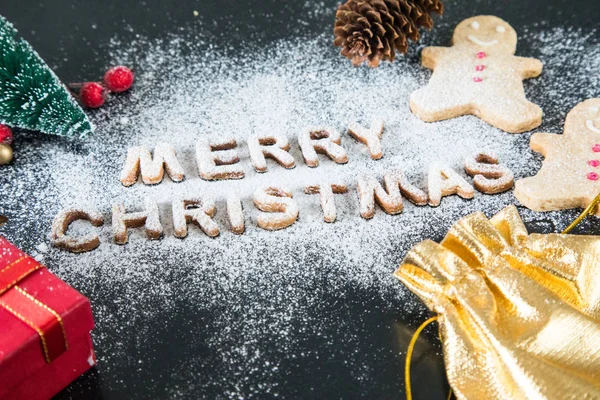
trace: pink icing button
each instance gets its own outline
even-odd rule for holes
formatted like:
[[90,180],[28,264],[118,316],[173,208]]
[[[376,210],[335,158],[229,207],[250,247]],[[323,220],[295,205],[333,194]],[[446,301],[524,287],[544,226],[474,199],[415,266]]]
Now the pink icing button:
[[598,180],[599,176],[598,174],[594,172],[591,172],[587,174],[587,179],[594,181]]
[[593,152],[600,152],[600,144],[594,144],[592,147]]
[[476,55],[477,58],[481,59],[486,57],[486,53],[482,51],[480,53],[479,51]]
[[483,71],[485,67],[484,65],[477,65],[475,68],[476,71]]
[[592,167],[596,167],[600,166],[600,160],[595,159],[593,160],[588,161],[588,165]]
[[482,82],[483,79],[480,77],[473,77],[473,81],[476,82]]

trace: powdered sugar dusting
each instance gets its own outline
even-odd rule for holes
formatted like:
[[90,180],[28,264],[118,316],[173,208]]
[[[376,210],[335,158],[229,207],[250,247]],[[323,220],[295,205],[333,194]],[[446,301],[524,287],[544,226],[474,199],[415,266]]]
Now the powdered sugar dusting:
[[[278,383],[295,370],[295,360],[328,360],[351,369],[355,380],[370,385],[378,373],[361,359],[361,352],[373,350],[382,361],[390,355],[366,340],[373,326],[389,323],[369,320],[369,310],[375,307],[399,316],[425,312],[422,306],[390,275],[411,246],[426,238],[439,240],[458,218],[481,209],[490,215],[515,202],[512,192],[493,196],[477,193],[472,201],[449,196],[436,208],[407,204],[403,213],[392,217],[378,208],[372,221],[360,218],[356,187],[357,177],[369,173],[381,178],[386,171],[401,168],[414,185],[425,190],[427,170],[433,161],[447,165],[463,175],[464,157],[491,150],[519,178],[533,174],[539,167],[541,159],[528,149],[529,134],[515,135],[504,133],[471,116],[430,124],[422,122],[409,112],[408,95],[427,81],[430,73],[416,63],[415,52],[377,69],[353,68],[331,47],[329,34],[320,37],[281,41],[265,49],[251,49],[235,57],[185,36],[154,42],[114,43],[114,63],[135,66],[137,78],[134,90],[92,116],[98,133],[84,142],[32,138],[19,151],[18,161],[0,175],[0,188],[5,199],[0,210],[11,218],[2,233],[17,244],[34,242],[23,250],[33,252],[36,245],[50,269],[92,299],[98,327],[94,336],[102,375],[117,376],[116,359],[139,365],[140,383],[166,391],[170,397],[220,393],[232,397],[279,393]],[[592,34],[569,30],[553,30],[520,38],[538,50],[546,69],[541,77],[524,83],[530,98],[545,110],[545,128],[561,133],[565,112],[585,97],[598,96],[600,52]],[[101,247],[86,254],[72,254],[45,246],[52,219],[61,208],[91,205],[103,213],[107,222],[100,230]],[[129,146],[153,146],[162,141],[174,145],[186,176],[182,183],[171,182],[167,176],[160,185],[146,186],[139,182],[125,189],[118,179]],[[198,138],[215,139],[225,136],[235,138],[245,179],[210,183],[199,178],[193,149]],[[266,183],[288,186],[299,205],[300,219],[291,227],[275,233],[256,227],[258,211],[252,204],[252,192]],[[129,211],[142,210],[145,195],[157,200],[165,233],[163,240],[148,241],[142,229],[132,229],[128,245],[114,245],[109,221],[112,203],[123,202]],[[210,238],[195,227],[184,240],[173,236],[170,202],[183,196],[208,195],[216,201],[220,237]],[[305,166],[296,137],[304,128],[326,125],[342,132],[342,142],[350,162],[341,166],[320,155],[317,169]],[[297,166],[289,170],[268,159],[266,173],[257,174],[251,166],[246,140],[251,133],[287,134]],[[376,117],[386,122],[382,139],[383,159],[373,161],[366,146],[347,135],[346,128],[355,121],[367,126]],[[326,181],[349,186],[348,194],[335,194],[337,221],[324,224],[318,196],[304,193],[304,187]],[[162,344],[151,341],[155,333],[166,329],[199,353],[168,356],[159,352]],[[246,225],[244,235],[230,233],[225,205],[228,194],[235,193],[242,201]],[[547,231],[565,226],[574,213],[537,214],[522,209],[524,219],[543,221],[535,226]],[[144,363],[166,362],[171,386],[166,389],[144,373]],[[349,326],[347,319],[350,305],[364,304],[364,326]],[[171,326],[173,311],[190,315],[190,325]],[[305,342],[310,340],[324,351],[305,352]],[[94,229],[79,221],[72,226],[75,232]],[[111,389],[134,391],[111,378]],[[143,322],[158,318],[165,324],[148,326]],[[93,301],[110,295],[114,303]],[[582,91],[569,90],[583,79]]]

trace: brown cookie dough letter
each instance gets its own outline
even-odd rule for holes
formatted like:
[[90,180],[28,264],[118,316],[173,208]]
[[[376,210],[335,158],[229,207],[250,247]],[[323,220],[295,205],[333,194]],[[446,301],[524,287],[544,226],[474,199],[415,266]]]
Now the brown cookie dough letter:
[[104,223],[103,215],[94,210],[87,210],[80,208],[69,208],[61,211],[54,219],[51,230],[51,239],[54,246],[76,253],[90,251],[99,246],[100,242],[98,234],[92,233],[79,237],[74,237],[66,233],[70,224],[77,220],[88,220],[92,225],[98,227]]
[[309,167],[315,167],[319,165],[319,161],[317,153],[324,154],[337,163],[342,164],[346,163],[348,159],[346,152],[341,145],[341,137],[338,131],[327,128],[316,128],[318,129],[305,130],[299,134],[298,140],[301,150],[306,163]]
[[206,139],[200,139],[196,144],[196,156],[200,177],[205,180],[215,180],[240,179],[244,177],[244,173],[243,169],[240,165],[236,165],[239,161],[238,153],[235,149],[237,144],[235,139],[225,139],[210,141]]
[[256,207],[265,213],[260,213],[257,219],[258,226],[266,230],[277,230],[285,228],[293,224],[297,219],[299,213],[297,203],[292,197],[291,191],[285,188],[270,186],[266,187],[261,187],[256,190],[254,194],[254,203]]
[[142,177],[143,182],[148,185],[160,183],[163,178],[165,168],[167,173],[174,182],[181,182],[184,178],[184,172],[182,167],[177,158],[174,148],[169,143],[158,143],[155,148],[153,158],[148,148],[143,146],[133,147],[128,150],[127,158],[122,169],[120,180],[124,186],[131,186],[136,182],[140,173]]
[[290,148],[288,140],[284,135],[266,134],[261,135],[253,134],[248,138],[248,147],[252,164],[257,172],[266,172],[267,170],[266,157],[273,159],[285,168],[289,169],[295,167],[295,159],[287,152]]
[[321,206],[324,214],[324,221],[330,223],[334,222],[336,219],[336,207],[334,198],[334,194],[342,194],[348,192],[347,186],[342,184],[337,184],[321,183],[323,184],[312,185],[305,188],[305,194],[319,194]]
[[395,170],[387,173],[384,177],[384,182],[385,188],[379,183],[375,177],[369,176],[359,178],[357,188],[360,204],[360,213],[363,218],[368,219],[373,218],[375,211],[375,200],[387,214],[397,214],[403,211],[403,205],[402,194],[412,202],[418,205],[423,205],[427,204],[427,194],[408,182],[405,177],[403,172],[399,170]]
[[179,238],[183,238],[187,236],[188,232],[188,223],[196,223],[209,237],[214,237],[218,236],[220,232],[219,228],[212,218],[216,212],[216,207],[214,201],[197,197],[196,198],[177,200],[173,201],[172,206],[174,230],[174,235]]
[[114,204],[112,210],[112,222],[114,241],[118,244],[126,244],[128,240],[128,228],[134,228],[144,226],[146,232],[147,238],[153,240],[161,238],[163,230],[160,220],[160,217],[157,203],[149,197],[145,199],[145,211],[129,213],[127,213],[123,204]]
[[487,194],[494,194],[504,192],[512,188],[514,184],[514,176],[511,170],[504,166],[499,165],[497,156],[491,152],[481,152],[472,157],[466,159],[465,164],[465,170],[470,176],[474,177],[474,187],[480,192]]

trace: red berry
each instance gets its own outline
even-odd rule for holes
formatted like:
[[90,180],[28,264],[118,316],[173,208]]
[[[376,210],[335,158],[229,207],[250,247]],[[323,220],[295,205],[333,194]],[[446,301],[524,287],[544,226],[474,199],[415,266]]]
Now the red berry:
[[104,78],[104,82],[106,86],[110,91],[115,92],[122,92],[128,90],[132,86],[134,78],[133,72],[128,68],[124,66],[117,66],[110,69],[105,73]]
[[4,144],[11,145],[13,141],[13,135],[12,131],[8,126],[0,124],[0,144]]
[[86,82],[81,85],[79,96],[84,106],[91,108],[97,108],[103,105],[105,101],[106,95],[105,90],[101,84],[96,82]]

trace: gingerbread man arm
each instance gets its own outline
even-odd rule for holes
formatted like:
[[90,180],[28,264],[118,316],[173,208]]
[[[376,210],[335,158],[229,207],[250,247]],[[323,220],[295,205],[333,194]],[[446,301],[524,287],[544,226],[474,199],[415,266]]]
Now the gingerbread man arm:
[[422,62],[423,66],[429,69],[434,69],[438,61],[448,52],[449,48],[445,47],[425,47],[422,52]]
[[550,148],[558,146],[560,141],[563,137],[561,135],[549,133],[536,133],[531,136],[530,145],[531,149],[539,153],[545,157],[550,149]]
[[517,69],[520,73],[523,79],[533,78],[538,76],[542,73],[543,65],[541,61],[537,59],[533,58],[519,57],[515,57],[517,65]]

